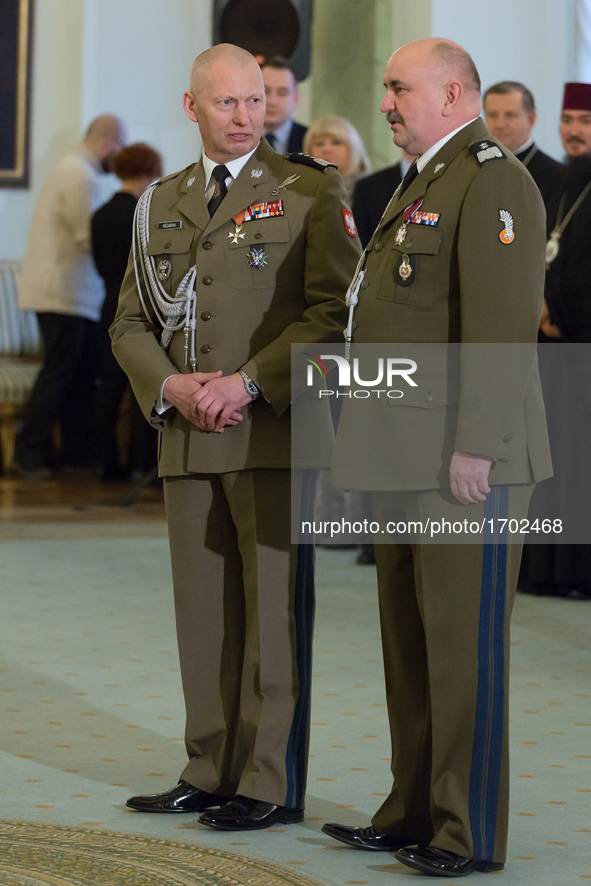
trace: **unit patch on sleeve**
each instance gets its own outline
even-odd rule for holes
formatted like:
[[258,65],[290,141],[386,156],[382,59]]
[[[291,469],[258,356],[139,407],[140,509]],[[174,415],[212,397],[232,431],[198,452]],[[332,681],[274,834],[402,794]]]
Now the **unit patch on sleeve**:
[[356,226],[353,215],[351,211],[346,209],[342,209],[346,232],[353,238],[357,237],[357,231]]
[[513,242],[515,238],[514,227],[514,220],[510,212],[504,209],[499,209],[499,222],[503,223],[504,227],[499,234],[499,239],[503,244],[507,245]]
[[506,156],[496,143],[490,140],[483,140],[470,145],[470,150],[474,155],[481,166],[488,161],[496,159],[506,159]]

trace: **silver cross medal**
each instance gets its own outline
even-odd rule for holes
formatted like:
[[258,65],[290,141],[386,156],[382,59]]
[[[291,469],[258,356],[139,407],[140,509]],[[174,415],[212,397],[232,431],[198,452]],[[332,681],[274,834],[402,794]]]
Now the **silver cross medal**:
[[404,221],[397,230],[395,236],[395,244],[400,246],[405,242],[407,234],[407,225]]

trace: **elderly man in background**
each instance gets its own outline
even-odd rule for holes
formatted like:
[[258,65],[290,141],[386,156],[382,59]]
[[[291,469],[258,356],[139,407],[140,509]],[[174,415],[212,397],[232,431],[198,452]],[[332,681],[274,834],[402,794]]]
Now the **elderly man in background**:
[[65,468],[90,468],[92,464],[91,448],[92,406],[95,378],[95,338],[104,298],[104,287],[94,265],[91,253],[91,217],[103,198],[100,185],[101,174],[111,171],[112,158],[126,143],[125,127],[117,117],[105,113],[92,121],[81,143],[62,158],[49,174],[41,190],[34,211],[19,289],[19,307],[36,311],[44,344],[44,363],[25,410],[15,449],[16,468],[21,474],[38,478],[51,476],[52,450],[55,425],[60,425],[62,452],[60,457]]
[[489,132],[514,154],[528,170],[537,184],[546,206],[558,180],[563,165],[540,150],[533,140],[532,133],[537,117],[533,96],[530,90],[522,83],[513,81],[502,81],[492,86],[484,93],[483,100],[484,117]]
[[[419,534],[375,545],[387,699],[392,741],[393,788],[367,828],[327,823],[324,832],[357,849],[393,851],[400,862],[423,873],[451,878],[504,868],[508,823],[508,721],[509,625],[522,547],[502,533],[508,518],[525,518],[533,483],[550,475],[545,419],[536,364],[536,340],[544,277],[544,208],[538,189],[520,162],[489,135],[481,119],[480,78],[469,53],[450,40],[428,39],[405,45],[391,56],[385,71],[386,94],[382,106],[397,146],[417,156],[368,245],[358,271],[359,295],[351,344],[378,343],[407,358],[418,351],[414,392],[393,400],[382,397],[344,400],[332,470],[336,485],[373,491],[374,518],[383,526],[434,519],[451,525],[466,519],[485,529],[473,537],[440,536],[435,544]],[[454,354],[459,353],[459,371],[453,369]]]
[[266,97],[260,68],[250,52],[222,43],[197,56],[184,100],[185,114],[199,126],[204,151],[199,162],[149,188],[138,204],[135,262],[128,268],[112,333],[114,353],[129,377],[144,414],[162,427],[159,464],[164,486],[171,549],[179,650],[187,716],[186,745],[189,760],[178,785],[161,794],[131,797],[127,805],[142,812],[201,813],[200,823],[222,830],[249,830],[302,821],[308,752],[313,604],[313,546],[291,544],[291,502],[313,503],[314,469],[329,464],[332,429],[328,409],[323,409],[325,431],[309,438],[291,461],[291,418],[298,403],[291,390],[291,344],[340,340],[346,320],[345,293],[360,251],[351,213],[345,202],[342,182],[334,166],[298,153],[289,159],[274,152],[262,137]]

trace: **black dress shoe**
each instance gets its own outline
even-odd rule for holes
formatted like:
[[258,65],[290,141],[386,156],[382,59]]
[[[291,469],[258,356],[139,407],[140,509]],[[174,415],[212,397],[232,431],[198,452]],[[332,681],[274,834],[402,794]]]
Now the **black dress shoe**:
[[336,823],[325,823],[322,828],[322,832],[347,845],[357,849],[380,851],[394,851],[411,844],[412,840],[396,838],[380,832],[371,826],[363,828],[343,825]]
[[191,785],[181,779],[177,785],[169,791],[157,794],[138,796],[133,796],[127,800],[126,805],[131,808],[143,812],[170,813],[188,813],[202,812],[210,807],[217,806],[228,802],[229,798],[206,792]]
[[221,809],[211,809],[203,813],[198,819],[200,823],[216,829],[233,831],[263,829],[279,823],[284,824],[300,822],[304,820],[304,809],[280,806],[239,795],[237,795]]
[[504,869],[504,864],[468,858],[446,850],[442,850],[434,847],[425,847],[423,848],[403,848],[395,852],[395,857],[402,863],[414,869],[430,875],[446,877],[456,877],[465,876],[475,871],[484,872],[498,871]]

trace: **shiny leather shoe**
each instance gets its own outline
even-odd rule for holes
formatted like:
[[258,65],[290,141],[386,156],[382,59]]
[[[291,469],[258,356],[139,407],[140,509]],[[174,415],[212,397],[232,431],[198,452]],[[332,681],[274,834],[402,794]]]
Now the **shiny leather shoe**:
[[230,798],[206,792],[191,785],[181,779],[175,787],[168,791],[157,794],[138,796],[133,796],[127,800],[126,806],[141,812],[170,813],[189,813],[202,812],[210,807],[227,803]]
[[298,823],[304,820],[304,809],[280,806],[239,795],[238,794],[221,809],[211,809],[203,813],[198,819],[200,823],[216,829],[233,831],[263,829],[276,824]]
[[394,851],[409,845],[412,841],[393,837],[383,833],[370,826],[365,828],[349,826],[336,823],[325,823],[322,828],[322,832],[353,848],[377,851]]
[[402,863],[414,869],[426,874],[445,877],[456,877],[465,876],[475,871],[484,872],[498,871],[504,869],[504,864],[467,858],[447,850],[443,850],[433,847],[425,847],[423,848],[403,848],[395,852],[395,857]]

